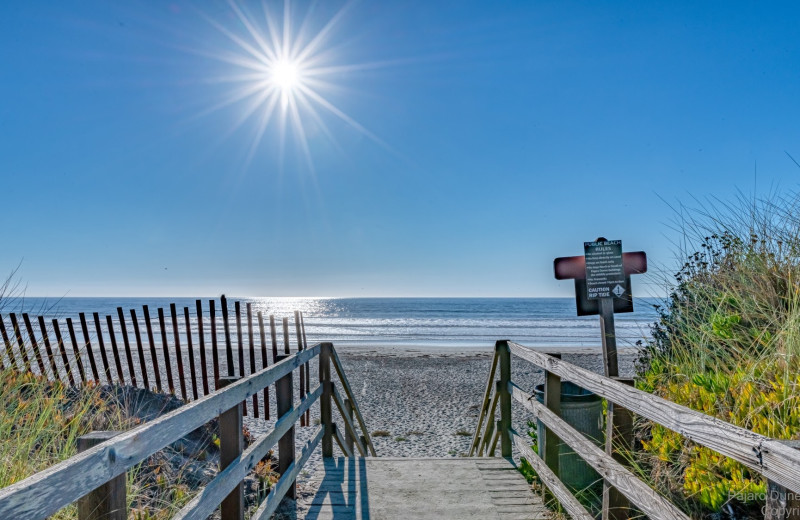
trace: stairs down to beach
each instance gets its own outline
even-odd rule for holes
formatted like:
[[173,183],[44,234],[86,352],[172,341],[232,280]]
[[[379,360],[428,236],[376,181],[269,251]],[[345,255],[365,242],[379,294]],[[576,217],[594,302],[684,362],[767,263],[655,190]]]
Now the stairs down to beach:
[[540,497],[535,494],[511,461],[503,458],[376,458],[326,458],[317,473],[298,493],[298,501],[285,500],[275,519],[340,520],[482,519],[503,520],[536,520],[548,518],[549,514]]

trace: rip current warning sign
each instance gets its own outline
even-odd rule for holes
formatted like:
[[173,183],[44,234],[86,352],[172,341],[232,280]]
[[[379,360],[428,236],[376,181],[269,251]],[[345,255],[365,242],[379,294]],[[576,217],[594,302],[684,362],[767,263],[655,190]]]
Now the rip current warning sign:
[[589,299],[610,298],[618,298],[624,295],[626,291],[626,279],[623,265],[621,240],[584,242],[587,296]]

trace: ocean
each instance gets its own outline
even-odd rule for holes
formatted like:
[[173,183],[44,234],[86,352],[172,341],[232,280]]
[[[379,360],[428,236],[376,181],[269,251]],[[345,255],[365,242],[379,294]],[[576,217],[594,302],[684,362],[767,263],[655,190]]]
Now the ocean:
[[[233,301],[241,300],[243,315],[246,303],[251,303],[254,316],[260,311],[266,316],[275,314],[280,335],[280,318],[289,317],[290,334],[294,335],[293,312],[298,310],[303,312],[309,345],[321,341],[331,341],[336,345],[445,347],[490,347],[497,339],[508,339],[529,346],[587,347],[600,345],[601,341],[598,316],[577,317],[573,298],[239,298],[228,296],[233,331]],[[168,325],[170,321],[169,303],[177,304],[179,320],[183,321],[183,308],[188,306],[192,328],[196,329],[195,298],[16,298],[0,302],[0,312],[5,316],[11,312],[27,312],[33,315],[44,315],[47,319],[71,317],[77,322],[78,312],[85,312],[93,329],[91,313],[99,312],[105,332],[105,316],[109,315],[117,322],[117,307],[124,308],[126,320],[130,319],[129,309],[134,308],[141,320],[143,305],[149,305],[151,318],[156,326],[158,306],[164,308]],[[639,298],[634,301],[634,313],[616,314],[616,328],[619,346],[631,346],[650,337],[650,325],[658,318],[653,305],[659,302],[655,299]],[[203,298],[205,329],[208,336],[208,298]],[[221,316],[217,302],[218,335],[222,335]]]

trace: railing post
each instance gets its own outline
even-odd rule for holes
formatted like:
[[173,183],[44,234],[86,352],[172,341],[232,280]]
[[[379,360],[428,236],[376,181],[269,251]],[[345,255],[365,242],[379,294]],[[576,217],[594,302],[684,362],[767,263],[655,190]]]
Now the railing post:
[[[800,519],[800,496],[796,493],[770,480],[767,480],[767,488],[766,503],[764,511],[764,515],[765,520],[793,520]],[[800,442],[796,441],[786,441],[785,443],[797,449],[800,449]]]
[[322,439],[322,453],[323,457],[333,457],[333,438],[332,411],[331,407],[332,403],[331,358],[332,343],[322,343],[319,358],[319,380],[322,387],[322,394],[320,398],[320,403],[321,423],[324,428],[324,433]]
[[[277,414],[278,420],[293,408],[293,372],[292,370],[276,382],[276,394]],[[295,460],[295,427],[293,423],[291,427],[278,442],[278,471],[281,476],[287,473],[290,466]],[[289,486],[286,496],[296,500],[296,481]],[[280,362],[289,357],[289,355],[278,355],[276,359]]]
[[[348,449],[351,453],[355,454],[354,447],[355,441],[351,433],[349,428],[345,428],[345,444]],[[355,425],[354,410],[350,399],[345,399],[344,402],[345,411],[349,419],[351,424]]]
[[[633,414],[628,410],[608,400],[607,405],[606,432],[606,440],[605,451],[615,460],[624,465],[628,460],[627,455],[633,447]],[[604,481],[602,511],[602,520],[626,520],[631,517],[631,504],[629,499],[608,483]],[[616,380],[629,386],[635,385],[633,379],[615,378]]]
[[[487,456],[494,456],[494,453],[489,455],[490,444],[496,430],[501,425],[501,421],[496,421],[494,413],[496,408],[492,408],[491,413],[487,419],[487,424],[483,437],[479,446],[478,456],[480,457],[484,456],[485,451]],[[501,382],[496,380],[495,385],[495,392],[499,394]]]
[[[77,501],[78,520],[127,520],[126,473],[123,473],[103,484]],[[116,431],[96,431],[77,438],[77,452],[83,452],[103,442],[112,438],[120,433]]]
[[[561,417],[561,377],[546,370],[545,371],[544,396],[544,405],[557,416]],[[544,453],[540,455],[556,477],[560,477],[560,461],[559,457],[561,441],[553,431],[545,426]],[[548,354],[552,357],[560,359],[562,354]]]
[[511,369],[510,350],[507,339],[496,342],[496,350],[499,357],[498,361],[500,366],[500,425],[501,457],[512,457],[511,420],[511,395],[508,388],[511,378]]
[[[220,471],[229,466],[244,451],[243,422],[243,403],[240,403],[219,415],[220,463]],[[221,520],[244,520],[244,482],[240,482],[221,503]],[[233,376],[219,378],[219,388],[227,387],[241,378]]]

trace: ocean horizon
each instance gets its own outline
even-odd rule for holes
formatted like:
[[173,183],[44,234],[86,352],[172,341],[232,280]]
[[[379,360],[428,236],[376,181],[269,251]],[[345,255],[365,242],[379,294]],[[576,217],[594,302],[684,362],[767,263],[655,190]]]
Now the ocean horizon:
[[[498,339],[509,339],[528,346],[586,347],[599,346],[601,342],[598,316],[577,317],[574,298],[542,298],[384,297],[364,298],[242,297],[228,296],[232,330],[236,330],[233,301],[240,301],[244,324],[246,304],[251,304],[254,319],[260,311],[264,316],[275,315],[281,335],[280,318],[288,317],[290,322],[290,335],[294,335],[294,310],[303,312],[308,344],[330,340],[338,346],[489,347]],[[19,297],[0,300],[0,314],[27,312],[50,319],[78,318],[79,312],[100,314],[105,334],[106,315],[118,322],[117,307],[122,307],[127,322],[131,319],[129,309],[134,309],[142,320],[142,305],[148,305],[152,322],[156,325],[158,308],[164,308],[169,322],[169,304],[177,304],[179,321],[184,319],[184,307],[188,308],[192,329],[197,327],[196,299],[203,302],[206,335],[210,334],[208,321],[208,297],[64,297],[60,298]],[[650,325],[659,318],[653,306],[662,300],[655,298],[636,298],[634,302],[634,312],[615,315],[618,347],[634,346],[650,337]],[[221,314],[217,300],[218,339],[222,337]],[[247,341],[247,328],[245,324],[243,332]]]

